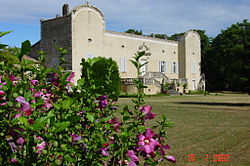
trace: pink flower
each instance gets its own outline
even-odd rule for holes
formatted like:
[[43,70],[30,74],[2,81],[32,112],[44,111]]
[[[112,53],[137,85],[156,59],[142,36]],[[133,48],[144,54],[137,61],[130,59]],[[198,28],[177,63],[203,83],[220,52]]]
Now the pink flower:
[[81,140],[81,136],[79,136],[76,134],[72,134],[70,135],[72,139],[72,141],[76,142],[75,141]]
[[166,159],[167,160],[174,163],[176,162],[176,159],[172,156],[167,156],[165,157]]
[[12,82],[19,79],[16,78],[18,77],[13,76],[15,75],[10,75],[9,78]]
[[99,104],[98,107],[99,108],[104,108],[108,106],[107,96],[99,96],[101,97],[97,97],[99,98],[97,99]]
[[15,158],[13,158],[9,161],[12,163],[17,163],[19,161]]
[[20,114],[16,114],[15,117],[15,118],[19,118],[22,114],[21,112]]
[[108,121],[109,124],[113,124],[114,126],[112,127],[115,129],[113,130],[117,132],[121,130],[119,129],[121,126],[121,122],[118,122],[116,117],[113,118],[109,120]]
[[104,156],[109,156],[109,154],[107,150],[109,148],[105,147],[106,148],[102,147],[100,150],[101,154]]
[[5,95],[6,95],[4,91],[0,90],[0,106],[2,106],[7,104]]
[[130,159],[130,161],[128,163],[129,166],[136,166],[137,164],[135,163],[139,161],[139,160],[137,156],[136,156],[134,151],[133,150],[129,150],[127,153],[127,155]]
[[136,156],[134,151],[133,150],[129,150],[127,153],[127,155],[131,160],[135,162],[139,161],[138,157]]
[[31,108],[30,109],[30,104],[27,102],[26,102],[24,97],[20,96],[19,95],[16,99],[16,101],[20,104],[21,104],[22,107],[18,110],[23,111],[30,110]]
[[43,150],[44,150],[46,146],[46,142],[44,141],[42,142],[36,146],[37,151],[35,152],[38,153],[40,154],[42,151]]
[[29,103],[25,101],[25,98],[21,96],[18,96],[16,99],[16,100],[20,105],[21,103],[21,108],[20,108],[17,110],[22,112],[21,113],[16,115],[15,118],[18,118],[19,117],[24,113],[25,116],[30,116],[32,114],[32,110]]
[[15,87],[19,79],[13,75],[10,75],[9,78],[12,82]]
[[163,150],[167,150],[171,148],[170,147],[167,143],[166,145],[160,145],[159,147],[160,155],[164,156],[165,155],[165,151]]
[[6,85],[6,82],[2,82],[2,76],[0,76],[0,88],[2,88],[2,85]]
[[34,136],[35,140],[39,140],[43,141],[43,138],[40,136]]
[[44,101],[43,107],[45,107],[48,111],[51,107],[52,109],[52,104],[50,103],[50,99],[52,98],[50,98],[52,94],[48,93],[47,93],[43,95],[42,98]]
[[58,87],[59,85],[59,77],[57,73],[50,73],[49,76],[49,80],[53,85]]
[[39,91],[35,93],[34,94],[33,96],[37,98],[41,98],[43,94],[43,92]]
[[38,80],[31,80],[31,84],[34,86],[37,86],[39,82]]
[[30,124],[34,124],[34,120],[32,119],[28,119],[28,123]]
[[17,147],[15,143],[13,142],[9,142],[8,144],[10,145],[12,152],[17,152]]
[[42,106],[42,107],[47,109],[48,110],[53,107],[52,106],[50,99],[51,101],[51,98],[52,94],[48,93],[46,93],[46,89],[42,89],[41,91],[35,92],[33,96],[37,98],[40,98],[44,100],[44,102]]
[[22,146],[23,145],[25,141],[24,138],[20,137],[19,137],[16,142],[20,145]]
[[5,95],[4,97],[5,93],[5,92],[1,90],[0,91],[0,106],[6,105],[7,104],[6,99]]
[[7,102],[2,102],[4,103],[0,103],[0,106],[3,106],[9,103]]
[[155,113],[151,112],[152,108],[152,106],[147,105],[149,106],[144,106],[140,107],[140,111],[144,113],[145,115],[145,120],[149,119],[153,119],[156,115]]
[[145,134],[140,134],[138,137],[139,142],[136,144],[140,146],[136,149],[139,151],[142,151],[146,153],[147,154],[153,153],[156,147],[160,146],[159,142],[157,142],[157,141],[153,139],[154,134],[155,135],[153,131],[151,131],[153,130],[149,128],[143,133]]
[[68,86],[72,87],[71,83],[72,84],[73,84],[74,80],[73,77],[74,79],[75,73],[73,72],[72,71],[66,80],[66,81],[71,82],[67,84]]
[[5,92],[1,90],[0,91],[0,96],[6,95],[5,94]]

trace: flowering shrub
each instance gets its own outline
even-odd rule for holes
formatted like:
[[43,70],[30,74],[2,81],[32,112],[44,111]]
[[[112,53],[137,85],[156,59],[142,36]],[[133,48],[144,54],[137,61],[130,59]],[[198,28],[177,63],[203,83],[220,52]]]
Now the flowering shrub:
[[[140,164],[145,165],[156,165],[164,159],[174,162],[176,161],[173,156],[168,156],[169,145],[164,142],[165,130],[170,124],[164,116],[157,126],[153,126],[152,129],[145,126],[148,120],[154,119],[156,115],[151,111],[152,107],[144,104],[143,84],[138,78],[135,82],[138,91],[137,98],[133,100],[135,107],[132,111],[127,105],[122,111],[118,110],[113,101],[106,96],[95,92],[96,87],[92,79],[87,81],[83,78],[77,81],[77,86],[72,83],[74,73],[65,72],[61,66],[53,68],[47,68],[43,65],[45,61],[43,53],[39,58],[39,62],[34,62],[22,59],[22,56],[30,49],[24,44],[19,55],[20,65],[16,65],[12,68],[8,68],[2,61],[0,64],[0,134],[1,139],[0,148],[0,159],[1,165],[99,165],[126,165],[135,166]],[[140,58],[144,55],[144,52],[138,52],[132,61],[136,68],[139,76],[139,70],[142,66],[139,62]],[[63,56],[66,52],[61,48],[60,60],[63,64]],[[92,62],[85,62],[91,66]],[[86,68],[86,70],[91,70],[91,68]]]

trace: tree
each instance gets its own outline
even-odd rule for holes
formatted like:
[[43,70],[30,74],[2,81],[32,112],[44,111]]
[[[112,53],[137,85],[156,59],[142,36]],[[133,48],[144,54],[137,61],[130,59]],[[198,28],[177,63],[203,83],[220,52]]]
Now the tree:
[[[20,50],[20,49],[16,47],[7,47],[7,45],[3,44],[0,43],[0,61],[5,63],[5,65],[8,65],[13,66],[11,65],[16,64],[20,63],[20,62],[17,56],[14,56],[21,51]],[[0,38],[7,34],[11,32],[12,31],[9,31],[5,32],[0,32]]]
[[171,35],[173,36],[168,37],[169,40],[177,40],[179,36],[180,37],[184,35],[184,31],[183,33],[178,33]]
[[120,92],[120,79],[118,67],[115,61],[110,58],[109,59],[102,57],[97,57],[90,60],[92,65],[90,67],[86,62],[83,58],[83,60],[81,64],[82,66],[82,77],[84,77],[86,81],[90,80],[94,80],[94,83],[96,87],[97,87],[96,92],[100,94],[105,95],[109,94],[109,98],[116,100],[118,99]]
[[163,39],[167,39],[168,38],[166,34],[155,34],[153,33],[149,36],[152,37]]
[[15,53],[19,51],[19,48],[13,47],[15,48],[9,47],[7,48],[0,49],[0,61],[5,63],[6,65],[10,65],[12,66],[14,64],[19,64],[20,62],[17,56],[15,56]]
[[133,29],[129,29],[124,32],[129,33],[130,33],[138,35],[143,35],[143,33],[141,29],[140,31]]
[[246,92],[250,93],[250,24],[247,19],[242,21],[242,22],[234,24],[229,27],[225,30],[222,30],[220,34],[214,38],[211,44],[211,49],[208,50],[209,57],[206,58],[207,62],[207,68],[209,66],[210,74],[206,73],[206,77],[208,84],[208,88],[211,90],[229,90]]

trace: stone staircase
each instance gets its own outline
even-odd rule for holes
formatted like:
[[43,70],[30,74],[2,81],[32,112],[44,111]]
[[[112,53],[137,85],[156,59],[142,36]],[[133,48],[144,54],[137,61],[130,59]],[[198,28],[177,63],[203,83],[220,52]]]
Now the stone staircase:
[[168,77],[164,74],[160,72],[148,72],[141,77],[142,79],[143,77],[143,81],[146,86],[148,85],[152,85],[156,86],[159,90],[157,91],[162,92],[163,88],[163,87],[165,83],[170,81]]
[[[149,89],[151,89],[151,91],[148,91],[152,93],[152,88],[155,93],[160,93],[164,92],[164,86],[167,82],[168,83],[173,85],[172,90],[175,91],[176,91],[176,83],[183,84],[187,82],[187,80],[186,78],[172,79],[168,78],[164,73],[156,72],[148,72],[141,76],[140,76],[139,80],[145,84],[148,88]],[[135,78],[122,78],[121,81],[122,84],[126,86],[130,86],[135,84],[134,83]],[[148,93],[147,88],[146,91]]]

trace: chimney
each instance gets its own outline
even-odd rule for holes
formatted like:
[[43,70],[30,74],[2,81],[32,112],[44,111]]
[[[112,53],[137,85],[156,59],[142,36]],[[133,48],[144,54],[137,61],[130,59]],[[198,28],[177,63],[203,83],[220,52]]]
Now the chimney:
[[69,5],[68,4],[64,4],[62,8],[62,12],[63,16],[67,15],[69,12]]

